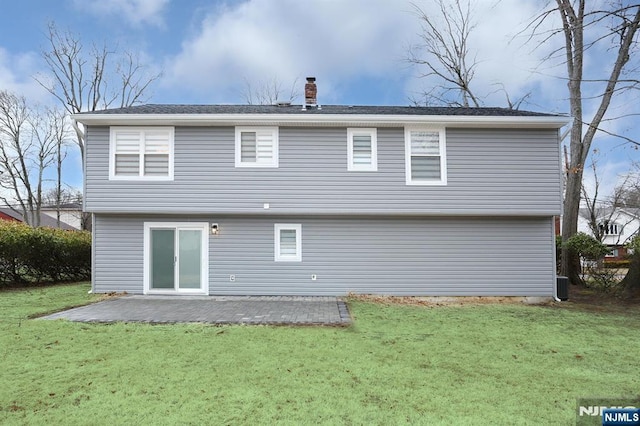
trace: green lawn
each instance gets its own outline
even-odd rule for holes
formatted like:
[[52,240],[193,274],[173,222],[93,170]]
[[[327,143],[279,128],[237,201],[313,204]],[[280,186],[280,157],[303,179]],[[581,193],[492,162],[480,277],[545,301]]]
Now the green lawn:
[[574,424],[577,397],[630,397],[640,394],[638,367],[640,314],[637,308],[631,312],[588,312],[583,310],[515,305],[494,305],[430,308],[353,302],[349,305],[356,322],[349,328],[299,327],[114,324],[90,324],[26,319],[32,315],[97,299],[87,293],[88,285],[72,285],[0,292],[0,424],[100,425],[123,424],[163,425],[184,424],[525,424]]

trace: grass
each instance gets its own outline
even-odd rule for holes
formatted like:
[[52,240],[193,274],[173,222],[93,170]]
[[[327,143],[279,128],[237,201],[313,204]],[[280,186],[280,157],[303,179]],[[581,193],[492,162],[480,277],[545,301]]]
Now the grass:
[[140,424],[145,425],[210,424],[574,424],[577,397],[636,397],[640,389],[636,358],[640,350],[640,312],[589,312],[584,310],[514,305],[438,307],[395,306],[353,301],[349,305],[356,322],[350,328],[298,327],[117,324],[90,324],[26,319],[32,315],[94,300],[96,296],[87,295],[88,284],[0,292],[0,424],[10,424]]

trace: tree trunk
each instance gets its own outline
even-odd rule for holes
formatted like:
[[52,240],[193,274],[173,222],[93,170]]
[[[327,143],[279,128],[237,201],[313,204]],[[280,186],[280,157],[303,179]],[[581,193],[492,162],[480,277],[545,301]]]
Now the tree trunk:
[[625,297],[631,298],[640,296],[640,252],[635,251],[631,257],[629,269],[626,275],[620,284],[624,290],[623,291]]
[[57,175],[56,190],[56,225],[59,229],[61,221],[60,218],[61,214],[62,192],[62,160],[63,162],[62,153],[62,141],[58,141],[56,149],[57,151],[56,171]]
[[[584,168],[583,165],[586,158],[586,153],[582,141],[582,111],[581,104],[572,101],[571,104],[574,121],[572,127],[570,145],[571,156],[570,163],[566,165],[566,180],[565,197],[563,207],[562,237],[563,243],[577,233],[577,225],[580,205],[583,173]],[[580,276],[580,258],[563,246],[561,254],[561,274],[568,277],[571,283],[584,285],[584,282]],[[569,86],[571,92],[579,96],[579,87],[573,87],[570,81]]]
[[[579,212],[580,200],[580,193],[582,178],[582,171],[581,170],[570,170],[567,176],[562,231],[563,242],[566,242],[569,238],[577,233],[577,224]],[[579,274],[579,258],[563,246],[561,257],[562,261],[561,266],[561,274],[568,277],[572,284],[584,284]]]

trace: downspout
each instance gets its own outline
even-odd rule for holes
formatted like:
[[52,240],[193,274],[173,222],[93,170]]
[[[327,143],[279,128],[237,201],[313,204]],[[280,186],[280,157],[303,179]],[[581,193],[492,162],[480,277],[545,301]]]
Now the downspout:
[[564,133],[560,135],[559,142],[561,144],[571,131],[571,127],[570,125],[573,121],[573,119],[572,118],[569,124],[568,122],[568,125],[567,129]]
[[82,214],[84,218],[84,214],[86,205],[86,196],[85,198],[86,190],[86,185],[85,170],[86,160],[85,162],[86,153],[85,134],[83,130],[79,127],[76,120],[72,118],[71,123],[73,128],[74,128],[78,135],[81,135],[82,143],[85,144],[85,148],[81,150],[83,156],[81,159],[82,165],[83,185],[82,210]]
[[[552,233],[553,251],[553,260],[554,268],[552,286],[553,284],[553,299],[557,302],[563,301],[558,297],[557,293],[558,289],[558,282],[556,258],[556,241],[555,226],[555,222],[553,219],[551,224],[552,230],[551,235]],[[560,146],[569,134],[571,130],[571,125],[569,125],[573,122],[572,118],[568,126],[564,133],[560,134],[560,129],[558,129],[559,141]],[[562,160],[560,157],[560,169],[561,179],[564,183],[564,174],[562,170]],[[561,198],[563,196],[561,188]]]
[[554,265],[552,277],[553,277],[552,283],[553,287],[553,299],[557,302],[563,301],[558,297],[557,293],[558,289],[557,263],[556,254],[556,242],[555,225],[555,221],[552,217],[551,224],[552,246],[553,248],[552,252],[553,264]]
[[78,125],[76,120],[72,118],[71,120],[71,124],[74,129],[77,133],[77,134],[82,135],[82,138],[84,142],[85,135],[84,132]]
[[91,288],[87,293],[91,294],[95,293],[95,281],[96,273],[95,275],[96,264],[95,260],[96,256],[94,239],[95,237],[94,227],[95,229],[95,216],[92,212],[91,217],[91,246]]
[[[91,225],[92,223],[91,236],[92,240],[91,245],[91,289],[87,292],[91,294],[95,292],[95,250],[93,226],[95,222],[94,214],[92,212],[91,217]],[[83,218],[85,217],[86,196],[85,198],[86,190],[85,165],[86,164],[84,156],[86,156],[86,150],[85,148],[83,158],[81,159],[82,163],[83,179],[83,189],[81,221],[81,227],[84,228]],[[78,126],[78,121],[72,118],[71,120],[71,124],[77,134],[82,136],[81,137],[84,144],[85,138],[85,134],[83,130]]]

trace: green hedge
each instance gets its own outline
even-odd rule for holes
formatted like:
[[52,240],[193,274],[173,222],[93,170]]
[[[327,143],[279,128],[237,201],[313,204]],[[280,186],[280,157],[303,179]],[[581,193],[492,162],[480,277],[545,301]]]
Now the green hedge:
[[630,260],[626,259],[620,260],[607,260],[605,257],[604,263],[604,267],[607,268],[615,269],[622,268],[629,268],[630,264]]
[[67,231],[50,228],[32,228],[22,223],[4,221],[0,221],[0,284],[53,282],[73,280],[82,280],[90,277],[91,269],[91,233],[83,231]]

